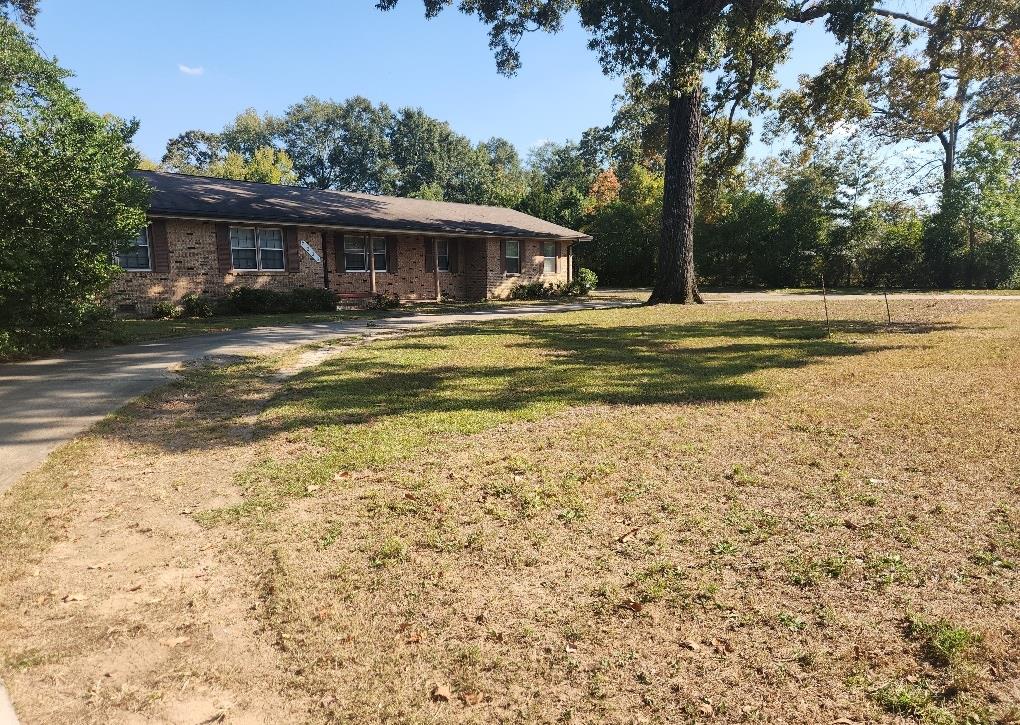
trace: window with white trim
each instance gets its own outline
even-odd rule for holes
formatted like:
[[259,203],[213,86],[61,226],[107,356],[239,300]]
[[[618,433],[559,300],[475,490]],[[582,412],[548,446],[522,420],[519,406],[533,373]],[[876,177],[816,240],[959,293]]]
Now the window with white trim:
[[552,241],[543,242],[544,270],[544,274],[555,274],[557,270],[557,243]]
[[133,271],[151,271],[151,265],[149,239],[147,227],[143,227],[140,231],[138,236],[134,241],[132,247],[127,251],[117,255],[117,262],[123,269]]
[[436,244],[437,266],[440,271],[449,271],[450,269],[449,239],[437,239]]
[[236,227],[232,226],[229,230],[232,268],[238,270],[284,271],[285,267],[283,235],[280,228]]
[[519,274],[521,270],[520,251],[520,242],[517,240],[506,240],[504,243],[504,251],[505,271],[509,274]]
[[348,272],[364,272],[370,269],[368,255],[368,246],[370,241],[375,263],[375,271],[380,272],[387,272],[387,239],[383,237],[368,237],[364,235],[344,235],[344,269]]

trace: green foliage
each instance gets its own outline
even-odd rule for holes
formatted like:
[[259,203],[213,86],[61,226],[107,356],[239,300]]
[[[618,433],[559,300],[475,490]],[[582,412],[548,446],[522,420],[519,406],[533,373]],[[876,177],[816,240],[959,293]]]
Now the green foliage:
[[182,308],[169,301],[161,300],[153,304],[151,310],[151,318],[161,320],[173,319],[181,316],[182,312]]
[[396,294],[389,292],[377,294],[373,296],[368,307],[369,309],[382,310],[389,310],[398,308],[401,304],[399,298]]
[[231,289],[228,295],[228,302],[235,311],[242,314],[271,314],[293,312],[335,311],[337,307],[337,297],[332,291],[320,288],[309,288],[299,287],[287,292],[241,286]]
[[228,295],[228,299],[233,308],[240,314],[258,314],[281,313],[289,311],[290,305],[288,295],[274,290],[262,289],[241,286],[231,289]]
[[943,619],[928,620],[917,614],[913,614],[907,617],[907,629],[910,637],[921,642],[925,656],[934,664],[946,667],[961,661],[971,647],[980,641],[980,636],[964,628],[956,626]]
[[290,291],[289,312],[333,312],[337,310],[338,300],[336,294],[330,290],[322,288],[311,288],[299,287]]
[[191,129],[169,141],[162,162],[162,168],[177,172],[272,184],[293,184],[297,179],[293,162],[289,154],[275,144],[277,121],[268,115],[260,117],[254,109],[248,109],[239,115],[218,134]]
[[598,282],[598,277],[595,272],[587,268],[579,269],[573,282],[576,286],[577,294],[582,295],[586,295],[593,291],[597,286]]
[[553,284],[540,281],[534,281],[514,284],[509,294],[510,299],[523,300],[534,300],[549,299],[557,295],[557,289]]
[[138,156],[129,145],[138,123],[90,113],[77,95],[64,84],[69,73],[41,55],[25,35],[12,23],[0,16],[0,167],[0,198],[4,201],[0,220],[0,346],[10,351],[36,349],[73,343],[84,331],[109,317],[101,298],[119,268],[113,262],[114,255],[135,238],[144,221],[148,189],[128,174],[138,164]]
[[298,183],[310,187],[470,203],[517,207],[526,192],[527,180],[515,147],[504,139],[495,138],[476,144],[452,130],[448,124],[426,115],[421,109],[404,108],[394,113],[386,104],[376,105],[360,95],[339,103],[310,96],[288,108],[283,117],[259,116],[252,108],[245,111],[219,133],[191,129],[168,142],[162,165],[174,171],[270,183]]
[[616,285],[647,285],[654,276],[656,253],[661,232],[663,178],[640,165],[632,165],[621,178],[619,194],[616,198],[594,209],[583,228],[594,237],[593,241],[579,243],[577,248],[578,260],[594,270],[598,276]]
[[206,297],[193,293],[188,293],[181,299],[181,316],[189,318],[203,318],[212,316],[214,312],[213,303]]

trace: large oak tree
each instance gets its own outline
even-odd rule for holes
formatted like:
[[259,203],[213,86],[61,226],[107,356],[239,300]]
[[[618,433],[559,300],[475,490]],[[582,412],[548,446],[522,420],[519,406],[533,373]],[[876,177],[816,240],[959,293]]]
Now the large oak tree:
[[[559,31],[567,14],[575,9],[606,74],[642,74],[665,90],[668,100],[664,196],[657,277],[650,302],[700,302],[694,270],[693,242],[696,180],[701,156],[707,105],[728,102],[731,111],[724,117],[736,121],[738,111],[756,113],[770,106],[776,67],[786,60],[799,24],[820,21],[835,41],[838,56],[813,79],[805,79],[803,111],[828,114],[830,120],[847,115],[854,103],[868,104],[870,100],[862,90],[876,74],[891,73],[892,62],[910,44],[910,29],[967,37],[1002,38],[1017,31],[1017,0],[1004,0],[1005,12],[982,15],[977,21],[953,8],[974,0],[944,0],[922,18],[872,0],[458,0],[459,11],[476,16],[489,27],[489,37],[499,71],[512,76],[522,64],[517,44],[528,31]],[[429,19],[454,4],[454,0],[422,0]],[[391,10],[400,0],[378,0],[377,7]],[[710,94],[705,87],[709,75],[715,79],[715,92]]]

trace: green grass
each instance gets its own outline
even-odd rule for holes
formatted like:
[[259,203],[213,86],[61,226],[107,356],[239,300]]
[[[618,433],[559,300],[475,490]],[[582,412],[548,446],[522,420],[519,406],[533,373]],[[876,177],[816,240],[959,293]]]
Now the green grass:
[[[457,326],[352,350],[296,378],[263,415],[259,427],[260,438],[290,432],[310,448],[307,454],[281,460],[269,458],[252,466],[239,478],[250,504],[232,512],[254,512],[274,507],[277,496],[301,495],[309,485],[330,486],[338,472],[385,466],[412,457],[450,437],[471,435],[516,422],[537,421],[573,407],[588,405],[647,405],[707,401],[725,402],[758,400],[766,391],[754,377],[768,370],[795,369],[831,357],[853,356],[878,351],[841,336],[826,338],[816,322],[809,320],[726,320],[679,324],[667,322],[663,311],[643,310],[610,311],[597,318],[598,325],[579,319],[508,320]],[[571,519],[568,481],[555,485],[512,485],[502,496],[518,515],[556,505]],[[758,480],[737,465],[726,474],[745,485]],[[528,460],[507,463],[523,476],[532,466]],[[737,549],[726,541],[717,553],[727,555]]]
[[572,298],[561,300],[519,301],[494,300],[478,302],[426,302],[407,303],[398,308],[390,310],[350,309],[333,312],[230,315],[221,315],[205,318],[154,319],[148,318],[116,318],[87,330],[72,344],[42,346],[36,349],[17,349],[5,347],[4,338],[0,335],[0,362],[30,359],[44,355],[73,350],[91,349],[268,326],[282,326],[334,322],[357,319],[373,319],[421,314],[459,313],[490,309],[501,306],[520,306],[557,304],[569,304],[578,300]]
[[929,620],[917,614],[911,614],[907,620],[908,635],[921,643],[923,652],[928,660],[939,666],[948,667],[964,660],[974,645],[980,642],[980,636],[963,627],[957,626],[943,619]]

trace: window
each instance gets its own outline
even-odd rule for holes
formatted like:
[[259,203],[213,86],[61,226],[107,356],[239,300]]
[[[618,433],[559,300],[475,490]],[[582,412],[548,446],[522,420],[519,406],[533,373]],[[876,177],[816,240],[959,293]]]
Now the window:
[[[350,272],[361,272],[370,270],[367,254],[368,242],[367,236],[344,235],[344,270]],[[387,272],[387,239],[380,237],[372,237],[371,245],[376,271]]]
[[285,270],[283,235],[281,229],[258,229],[257,234],[260,262],[259,267],[264,270]]
[[345,271],[364,271],[367,269],[366,250],[366,238],[363,236],[344,236],[344,267]]
[[150,251],[148,233],[148,229],[143,227],[140,231],[138,237],[134,240],[133,245],[127,252],[117,255],[117,260],[120,266],[126,270],[143,271],[151,271],[150,256]]
[[384,272],[387,271],[387,239],[373,236],[372,241],[372,247],[375,260],[375,270]]
[[506,240],[504,243],[504,253],[505,269],[508,274],[519,274],[521,270],[520,257],[520,242],[515,240]]
[[543,245],[544,267],[544,274],[555,274],[557,270],[557,242],[544,242]]
[[437,268],[441,271],[450,271],[449,239],[440,239],[436,241]]
[[229,232],[232,266],[236,270],[256,270],[281,271],[285,270],[283,236],[282,229],[245,227],[230,227]]

